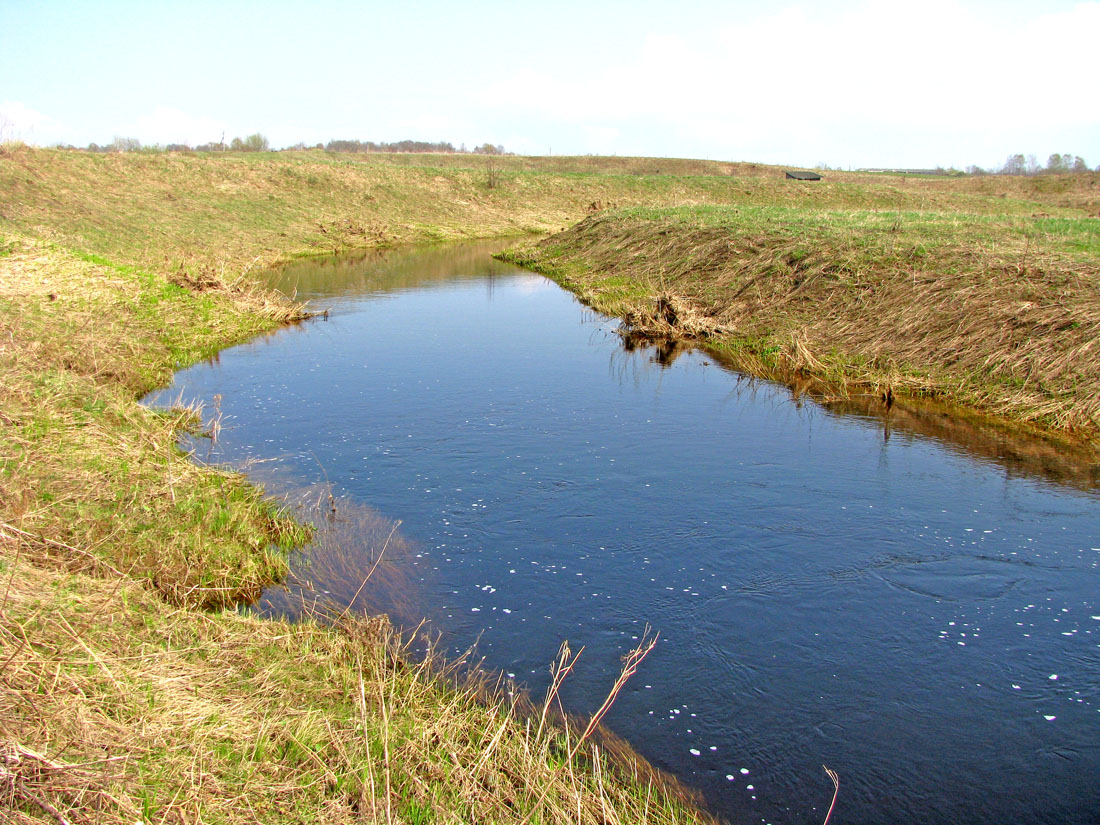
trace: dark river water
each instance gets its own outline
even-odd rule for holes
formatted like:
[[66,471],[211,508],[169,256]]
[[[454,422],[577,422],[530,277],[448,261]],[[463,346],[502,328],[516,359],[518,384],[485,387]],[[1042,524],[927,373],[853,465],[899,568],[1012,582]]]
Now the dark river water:
[[[624,350],[612,321],[594,314],[545,278],[490,260],[497,242],[295,264],[277,282],[331,315],[224,352],[214,361],[183,371],[155,402],[201,399],[221,423],[217,445],[199,447],[201,457],[251,467],[277,491],[328,483],[346,512],[344,554],[377,553],[389,536],[389,579],[370,590],[369,603],[407,622],[427,617],[452,655],[474,644],[486,665],[542,695],[560,642],[586,648],[563,694],[569,710],[594,711],[647,623],[661,638],[605,721],[656,765],[699,789],[712,809],[735,823],[820,823],[833,792],[823,764],[841,776],[835,823],[1100,823],[1100,506],[1096,469],[1046,447],[1000,441],[970,424],[964,439],[942,415],[922,428],[918,414],[840,412],[721,366],[706,354]],[[363,559],[345,558],[310,569],[317,586],[347,601],[359,586]]]

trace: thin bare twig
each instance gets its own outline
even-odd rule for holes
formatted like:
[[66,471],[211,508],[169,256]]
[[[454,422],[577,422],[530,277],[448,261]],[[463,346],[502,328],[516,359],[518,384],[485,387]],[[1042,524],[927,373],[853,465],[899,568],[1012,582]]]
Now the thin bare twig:
[[654,648],[661,634],[657,633],[649,639],[650,627],[647,625],[637,646],[628,653],[623,659],[623,667],[620,673],[600,708],[594,713],[584,731],[570,751],[569,758],[571,760],[585,741],[593,732],[614,703],[625,684],[636,672],[639,664]]
[[827,825],[832,814],[836,803],[839,791],[839,783],[838,774],[834,771],[823,765],[823,767],[827,774],[834,784],[834,793],[831,804],[824,821],[822,825]]
[[379,553],[372,566],[363,579],[359,587],[343,611],[338,618],[337,621],[343,620],[351,609],[356,599],[364,588],[376,569],[380,563],[391,540],[394,534],[403,521],[397,519],[394,523],[381,551]]

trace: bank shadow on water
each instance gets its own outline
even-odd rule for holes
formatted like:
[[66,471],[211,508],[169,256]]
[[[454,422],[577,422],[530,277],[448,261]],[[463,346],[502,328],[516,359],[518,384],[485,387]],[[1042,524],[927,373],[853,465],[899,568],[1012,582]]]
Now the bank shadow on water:
[[662,632],[661,641],[606,720],[648,760],[704,791],[712,808],[734,821],[787,822],[821,819],[832,788],[819,768],[822,762],[841,772],[844,821],[1085,821],[1100,805],[1100,791],[1086,779],[1100,770],[1100,510],[1094,477],[1059,452],[922,410],[815,398],[812,389],[751,378],[706,354],[671,345],[625,348],[612,321],[583,308],[546,279],[488,259],[501,244],[385,252],[325,262],[302,261],[278,275],[284,288],[330,315],[224,353],[216,362],[183,372],[165,398],[223,398],[224,428],[209,461],[259,462],[249,474],[313,514],[322,543],[295,567],[298,589],[268,595],[271,610],[300,611],[310,597],[392,614],[400,624],[429,618],[452,656],[477,643],[487,665],[541,696],[554,653],[563,640],[587,646],[583,667],[561,697],[579,715],[593,712],[646,621]]
[[[749,392],[754,381],[784,387],[790,392],[790,402],[799,408],[805,403],[828,414],[871,422],[880,427],[884,443],[896,434],[932,439],[954,452],[974,459],[993,462],[1011,477],[1032,477],[1084,491],[1100,491],[1100,446],[982,415],[932,399],[916,397],[890,398],[888,403],[875,393],[854,392],[837,395],[834,389],[798,374],[755,376],[749,367],[730,356],[703,349],[713,362],[731,374],[736,382],[749,382]],[[691,343],[679,340],[649,340],[625,334],[620,338],[624,351],[648,356],[650,363],[669,369],[681,355],[698,351]]]
[[[1045,433],[955,407],[935,400],[917,397],[891,398],[889,405],[875,393],[852,393],[839,396],[797,375],[784,379],[769,379],[789,389],[792,403],[811,402],[827,414],[873,422],[880,427],[884,443],[896,434],[930,439],[963,456],[996,464],[1010,477],[1031,477],[1083,491],[1100,491],[1100,447],[1068,437]],[[714,355],[716,362],[739,378],[752,378],[751,374],[734,360]],[[668,362],[668,344],[658,350],[654,360]]]

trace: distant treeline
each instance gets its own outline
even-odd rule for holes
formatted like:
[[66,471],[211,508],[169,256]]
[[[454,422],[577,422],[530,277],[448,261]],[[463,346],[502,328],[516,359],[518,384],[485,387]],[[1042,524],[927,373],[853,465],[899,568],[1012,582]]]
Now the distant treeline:
[[[116,136],[110,144],[100,145],[93,142],[86,147],[86,151],[106,153],[115,152],[196,152],[231,151],[270,151],[270,143],[264,135],[256,133],[243,138],[235,136],[229,144],[222,142],[212,142],[196,146],[173,143],[165,145],[160,144],[144,145],[136,138]],[[67,144],[58,148],[73,149],[79,148]]]
[[[433,142],[404,140],[392,143],[368,141],[334,139],[325,144],[308,145],[301,142],[285,149],[298,150],[315,149],[333,152],[362,153],[374,152],[385,153],[447,153],[493,155],[507,154],[503,146],[486,143],[469,150],[463,143],[457,150],[451,142]],[[104,145],[90,143],[85,151],[98,152],[164,152],[270,151],[270,143],[264,135],[257,133],[244,138],[234,137],[230,143],[220,142],[191,146],[186,144],[144,145],[136,138],[116,136],[111,143]],[[73,149],[78,147],[67,145],[58,148]]]
[[[1074,174],[1095,171],[1100,172],[1100,165],[1093,171],[1080,155],[1054,153],[1049,157],[1045,166],[1040,164],[1035,155],[1014,154],[1009,156],[1004,165],[988,169],[973,165],[967,166],[964,171],[954,168],[937,167],[933,169],[898,168],[862,168],[857,171],[920,175],[960,177],[964,176],[1005,175]],[[817,169],[830,170],[825,164],[818,164]]]
[[[1041,165],[1034,154],[1025,155],[1021,154],[1010,155],[1000,168],[987,169],[973,165],[966,167],[966,173],[972,175],[1022,175],[1084,173],[1092,171],[1085,160],[1079,155],[1053,153],[1049,157],[1045,166]],[[1095,171],[1100,171],[1099,165]]]
[[[366,152],[415,153],[448,153],[498,155],[506,154],[503,146],[486,143],[469,150],[463,143],[457,150],[451,142],[431,142],[404,140],[392,143],[354,140],[334,140],[324,145],[324,149],[331,152],[349,152],[353,153]],[[299,148],[306,148],[303,144]]]

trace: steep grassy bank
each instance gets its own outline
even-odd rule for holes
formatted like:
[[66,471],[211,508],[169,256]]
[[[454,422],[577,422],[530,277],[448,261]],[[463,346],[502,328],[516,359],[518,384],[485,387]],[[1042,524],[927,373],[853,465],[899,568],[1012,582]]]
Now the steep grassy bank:
[[812,186],[785,181],[778,167],[696,161],[610,158],[487,158],[447,155],[339,155],[316,152],[192,155],[170,154],[89,154],[83,152],[0,147],[0,228],[159,272],[182,272],[199,279],[211,273],[235,277],[249,267],[300,254],[319,254],[352,247],[560,230],[592,212],[610,208],[728,204],[845,210],[932,211],[985,215],[1080,217],[1089,210],[1100,211],[1099,176],[1066,176],[1064,185],[1044,184],[1044,179],[916,180],[876,175],[829,174],[828,180]]
[[888,402],[902,394],[935,396],[1010,419],[1095,439],[1100,423],[1100,223],[1094,218],[744,205],[736,207],[714,206],[624,209],[593,217],[538,244],[510,252],[508,259],[553,275],[596,308],[625,318],[638,336],[696,339],[738,358],[760,374],[811,376],[840,394],[873,392]]

